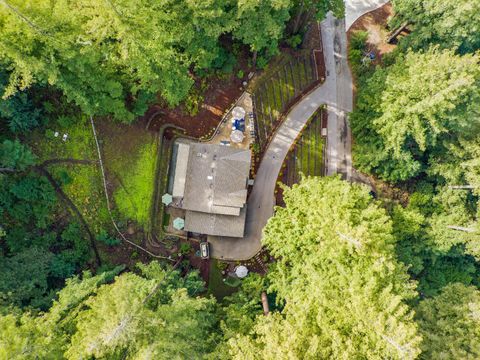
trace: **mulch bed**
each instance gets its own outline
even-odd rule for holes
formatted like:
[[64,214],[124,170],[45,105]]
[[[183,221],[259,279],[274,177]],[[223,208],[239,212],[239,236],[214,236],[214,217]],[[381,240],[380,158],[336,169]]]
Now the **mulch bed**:
[[[146,122],[150,121],[149,130],[154,131],[158,131],[163,124],[172,124],[184,128],[188,136],[199,137],[204,136],[210,133],[221,121],[225,111],[231,106],[244,90],[242,83],[246,78],[250,70],[247,65],[248,59],[248,54],[244,52],[238,62],[237,66],[230,76],[222,78],[216,77],[209,79],[208,89],[203,94],[204,98],[202,106],[197,115],[191,116],[187,113],[182,105],[172,108],[158,104],[152,105],[141,119]],[[235,74],[241,69],[245,75],[243,79],[239,79]]]
[[[372,31],[375,27],[386,28],[388,24],[388,20],[394,13],[392,6],[389,2],[380,8],[366,14],[356,20],[347,33],[348,44],[350,44],[350,40],[354,32],[361,31]],[[376,56],[376,61],[377,63],[381,62],[382,55],[386,53],[391,52],[395,46],[386,43],[384,38],[380,40],[382,41],[374,44],[368,42],[369,46]]]

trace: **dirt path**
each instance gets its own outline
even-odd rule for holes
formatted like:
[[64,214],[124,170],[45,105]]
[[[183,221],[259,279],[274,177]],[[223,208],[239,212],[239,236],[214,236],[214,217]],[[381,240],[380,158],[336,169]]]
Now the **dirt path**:
[[78,218],[88,235],[92,248],[94,252],[97,265],[97,267],[101,266],[101,259],[95,242],[95,238],[92,233],[81,213],[76,206],[71,200],[63,191],[60,186],[49,172],[41,165],[34,166],[34,168],[39,174],[45,176],[50,183],[54,188],[57,194],[62,200],[71,210]]

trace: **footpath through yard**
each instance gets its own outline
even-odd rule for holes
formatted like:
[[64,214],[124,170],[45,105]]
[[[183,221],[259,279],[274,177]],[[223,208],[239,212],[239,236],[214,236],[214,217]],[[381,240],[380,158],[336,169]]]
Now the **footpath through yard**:
[[[327,175],[341,174],[343,178],[350,180],[352,174],[351,157],[351,135],[347,117],[347,113],[353,110],[353,89],[352,78],[347,61],[347,41],[345,19],[335,19],[330,12],[321,24],[323,51],[326,69],[326,81],[309,93],[290,110],[285,119],[278,129],[264,154],[257,172],[253,189],[248,199],[245,232],[245,238],[214,237],[209,235],[208,240],[211,244],[211,254],[214,258],[226,260],[246,260],[251,258],[260,251],[262,232],[269,218],[273,216],[275,203],[274,192],[277,179],[284,161],[292,145],[312,115],[323,105],[327,105],[328,117],[326,163]],[[361,9],[356,9],[356,0],[346,0],[347,20],[352,18],[351,12],[354,8],[356,18],[363,14],[378,8],[378,0],[361,0]]]

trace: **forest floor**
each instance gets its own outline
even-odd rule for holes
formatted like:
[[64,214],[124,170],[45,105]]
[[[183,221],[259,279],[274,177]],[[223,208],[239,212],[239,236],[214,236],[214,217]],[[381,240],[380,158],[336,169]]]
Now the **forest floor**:
[[172,124],[184,128],[187,135],[199,138],[208,134],[220,123],[224,114],[244,90],[242,83],[247,80],[248,75],[251,70],[248,60],[249,56],[248,51],[240,51],[237,61],[228,74],[219,70],[216,74],[203,79],[196,79],[194,87],[194,91],[199,92],[198,103],[198,113],[194,115],[189,114],[184,103],[174,108],[159,104],[153,104],[139,121],[151,121],[149,129],[153,131],[158,131],[163,124]]
[[367,42],[369,51],[375,53],[375,63],[380,63],[384,55],[391,52],[395,49],[396,45],[387,43],[386,39],[389,32],[388,27],[388,21],[393,15],[393,9],[391,4],[387,2],[387,4],[378,9],[368,13],[359,18],[350,28],[347,33],[348,42],[349,44],[353,32],[364,31],[368,32],[368,37]]

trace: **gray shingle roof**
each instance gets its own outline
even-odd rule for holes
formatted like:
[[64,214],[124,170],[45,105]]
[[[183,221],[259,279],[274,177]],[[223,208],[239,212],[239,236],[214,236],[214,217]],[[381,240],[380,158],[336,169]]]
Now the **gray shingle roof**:
[[203,212],[212,214],[235,215],[240,215],[240,210],[246,202],[247,192],[246,188],[249,175],[251,156],[250,150],[236,149],[220,145],[192,143],[190,147],[183,202],[182,207],[187,210]]
[[218,236],[239,237],[243,237],[244,233],[246,209],[246,204],[241,210],[239,216],[235,216],[216,214],[210,214],[202,212],[192,211],[186,211],[185,220],[185,230],[198,233]]

